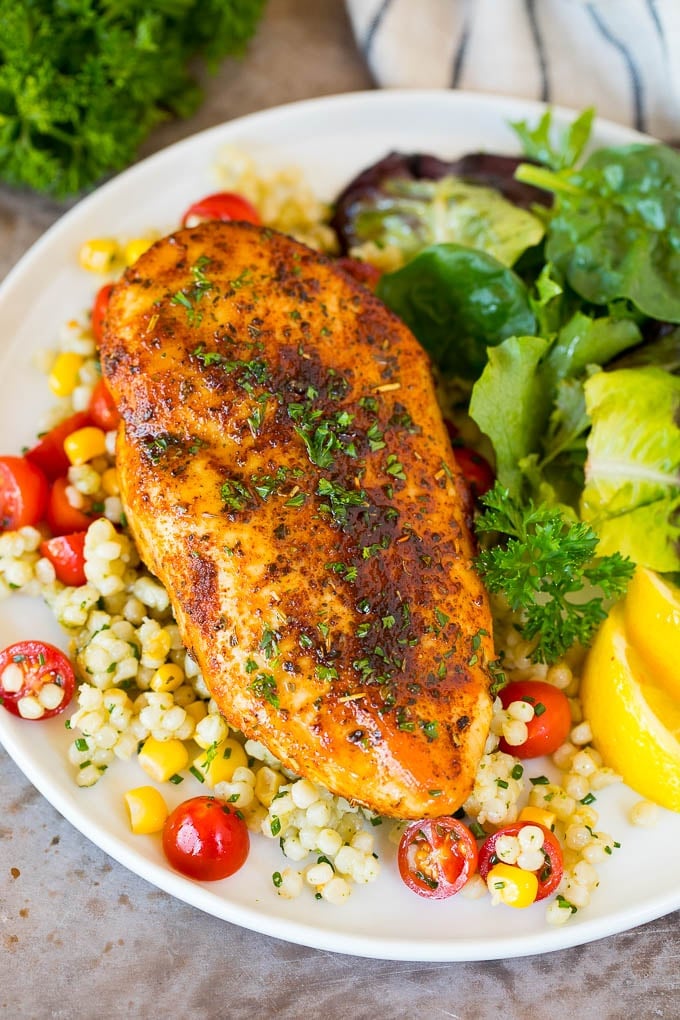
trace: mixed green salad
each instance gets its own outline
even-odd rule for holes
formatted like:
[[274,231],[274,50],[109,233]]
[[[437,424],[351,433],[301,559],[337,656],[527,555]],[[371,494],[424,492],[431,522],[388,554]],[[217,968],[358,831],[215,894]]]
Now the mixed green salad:
[[[387,158],[379,174],[365,172],[341,198],[341,221],[351,243],[398,247],[403,265],[381,277],[376,292],[407,323],[431,355],[446,384],[458,387],[462,403],[492,446],[498,485],[484,499],[487,505],[477,529],[505,539],[480,556],[487,587],[507,593],[514,608],[528,611],[528,636],[538,637],[537,658],[552,662],[575,640],[586,641],[604,617],[603,599],[621,593],[635,563],[669,575],[680,571],[680,155],[663,144],[637,144],[599,149],[584,159],[595,111],[587,110],[557,139],[550,111],[535,125],[513,123],[524,150],[524,160],[476,155],[450,165],[430,157]],[[601,596],[582,606],[568,596],[587,587],[599,587]]]

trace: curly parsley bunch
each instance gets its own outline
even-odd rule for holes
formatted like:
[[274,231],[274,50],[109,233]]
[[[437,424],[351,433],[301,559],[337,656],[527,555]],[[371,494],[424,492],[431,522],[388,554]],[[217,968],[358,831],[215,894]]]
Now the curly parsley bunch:
[[262,14],[265,0],[86,0],[0,0],[0,177],[12,185],[24,185],[60,198],[78,193],[108,173],[122,169],[133,160],[138,147],[153,126],[168,116],[189,116],[201,101],[201,91],[186,68],[191,57],[202,56],[213,68],[223,56],[242,53]]

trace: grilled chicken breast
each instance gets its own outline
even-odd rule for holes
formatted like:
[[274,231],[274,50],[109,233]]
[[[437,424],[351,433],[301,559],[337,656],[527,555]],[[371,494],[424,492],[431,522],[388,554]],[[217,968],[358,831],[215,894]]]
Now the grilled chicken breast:
[[167,588],[181,632],[227,722],[262,743],[291,770],[385,816],[420,818],[453,813],[471,791],[490,722],[491,623],[485,592],[471,565],[472,546],[465,493],[436,400],[427,356],[404,325],[370,293],[326,259],[282,234],[244,224],[207,223],[160,240],[127,271],[112,296],[101,354],[104,373],[123,417],[116,456],[126,515],[145,563]]

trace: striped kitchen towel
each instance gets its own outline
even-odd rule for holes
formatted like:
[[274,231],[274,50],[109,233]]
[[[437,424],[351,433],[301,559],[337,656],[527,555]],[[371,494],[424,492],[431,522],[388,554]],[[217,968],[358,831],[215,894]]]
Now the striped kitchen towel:
[[386,87],[454,88],[537,99],[577,109],[595,106],[599,115],[667,140],[680,140],[680,0],[442,0],[346,0],[355,35],[377,84]]

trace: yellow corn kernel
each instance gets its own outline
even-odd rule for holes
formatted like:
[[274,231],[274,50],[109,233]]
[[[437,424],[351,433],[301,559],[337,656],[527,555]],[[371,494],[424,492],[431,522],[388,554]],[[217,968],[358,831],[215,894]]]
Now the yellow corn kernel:
[[178,665],[171,663],[166,663],[158,668],[151,678],[150,683],[151,689],[157,692],[171,692],[176,690],[181,686],[184,681],[184,672]]
[[126,243],[123,249],[123,260],[126,266],[133,264],[141,255],[145,253],[154,242],[153,238],[141,237],[130,240]]
[[538,823],[542,825],[547,829],[552,830],[556,820],[556,816],[554,813],[542,808],[534,806],[526,806],[521,811],[517,821],[525,822]]
[[87,426],[71,433],[64,441],[64,449],[71,465],[79,466],[84,464],[96,457],[106,453],[106,443],[105,434],[102,429],[92,426]]
[[160,741],[150,736],[146,740],[138,756],[139,764],[150,777],[157,782],[164,782],[185,769],[189,761],[188,752],[183,742],[175,737],[165,741]]
[[271,805],[280,788],[288,780],[280,773],[266,766],[264,766],[257,771],[254,789],[255,795],[258,801],[266,807]]
[[79,251],[79,262],[82,268],[89,271],[99,273],[105,273],[112,269],[120,257],[120,248],[118,243],[115,239],[107,238],[95,238],[84,242]]
[[54,363],[48,378],[48,383],[51,390],[58,397],[69,397],[78,384],[79,380],[79,373],[84,361],[83,357],[73,352],[66,351],[59,354]]
[[116,468],[112,467],[106,469],[101,476],[101,485],[104,492],[109,496],[115,496],[120,494],[120,488]]
[[239,767],[247,767],[248,763],[246,753],[242,745],[235,740],[230,738],[209,748],[194,759],[193,766],[203,775],[208,786],[212,787],[221,782],[231,782],[235,771]]
[[132,832],[136,834],[152,834],[160,831],[163,827],[168,815],[168,809],[165,801],[161,794],[155,787],[143,786],[126,791],[124,797],[128,811]]
[[526,908],[535,902],[538,889],[538,879],[534,873],[512,865],[500,862],[487,873],[487,886],[492,896],[493,904],[501,903],[516,908]]
[[197,723],[207,715],[207,703],[201,700],[196,700],[185,706],[185,710],[194,720]]

